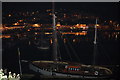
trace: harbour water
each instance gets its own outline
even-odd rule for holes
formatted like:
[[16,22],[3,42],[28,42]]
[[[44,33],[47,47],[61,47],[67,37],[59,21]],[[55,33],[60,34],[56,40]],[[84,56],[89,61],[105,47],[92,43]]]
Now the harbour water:
[[[37,48],[34,44],[35,41],[39,41],[41,39],[41,35],[40,32],[34,32],[34,31],[30,33],[22,33],[18,38],[17,34],[19,33],[15,33],[13,34],[15,35],[10,38],[3,38],[3,68],[13,72],[19,73],[19,55],[17,49],[18,48],[20,49],[20,53],[22,68],[22,73],[25,74],[33,74],[35,73],[29,70],[28,63],[24,61],[27,60],[25,61],[43,60],[52,60],[52,36],[50,33],[46,33],[44,36],[44,41],[45,39],[48,44],[49,48],[48,50],[41,50]],[[59,50],[58,50],[60,54],[62,59],[60,60],[67,61],[78,62],[84,64],[92,65],[93,63],[93,56],[94,58],[93,50],[94,46],[93,42],[94,38],[94,31],[78,31],[74,32],[72,31],[67,33],[61,34],[58,38],[58,42]],[[97,41],[97,51],[95,61],[96,65],[99,65],[106,66],[109,68],[113,69],[114,74],[116,77],[120,75],[118,73],[119,69],[119,50],[120,46],[119,45],[120,35],[120,31],[98,31],[97,36],[98,34]],[[32,80],[36,80],[38,79],[34,77],[34,78],[35,79],[31,78]],[[117,79],[112,79],[115,80]]]

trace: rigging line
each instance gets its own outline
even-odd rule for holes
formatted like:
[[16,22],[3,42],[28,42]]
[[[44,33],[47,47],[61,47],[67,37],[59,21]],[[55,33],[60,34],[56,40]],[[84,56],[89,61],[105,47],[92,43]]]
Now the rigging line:
[[[66,37],[68,40],[68,44],[75,56],[79,62],[80,62],[79,58],[75,51],[70,43],[69,39]],[[67,49],[68,49],[67,43],[66,45]],[[70,52],[70,54],[71,54],[71,53]]]
[[[72,56],[69,54],[70,52],[66,44],[64,44],[65,48],[67,52],[67,54],[68,54],[71,61],[72,61]],[[59,35],[60,33],[60,38],[62,39],[63,43],[64,43],[63,35],[61,35],[62,31],[61,32],[58,28]]]
[[[70,52],[68,48],[67,44],[65,44],[64,45],[66,49],[67,53],[69,56],[71,60],[72,61],[73,61],[72,58],[73,57],[69,54]],[[78,60],[79,61],[80,61],[78,55],[74,53],[76,53],[74,50],[74,48],[73,50],[71,46],[72,51],[75,55]],[[63,37],[64,36],[60,37],[64,40]],[[61,33],[60,30],[59,32]],[[64,43],[64,41],[62,42]]]
[[55,5],[54,0],[52,0],[52,14],[54,14],[55,9]]
[[60,52],[60,48],[59,44],[57,44],[58,48],[56,49],[58,49],[59,59],[62,60],[61,53]]
[[103,54],[105,58],[106,55],[106,57],[110,63],[110,65],[112,61],[111,61],[110,57],[106,54],[104,50],[106,50],[107,52],[107,50],[103,48],[101,44],[100,45],[101,47],[104,54]]
[[[66,50],[68,55],[69,55],[71,61],[73,61],[71,55],[69,54],[70,52],[66,44],[64,44]],[[63,41],[63,43],[64,43],[64,42]]]
[[79,57],[70,43],[69,39],[67,38],[69,37],[64,36],[68,39],[68,44],[75,56],[80,63],[80,58]]
[[[103,51],[104,50],[108,51],[107,50],[103,48],[101,44],[98,44],[100,45],[102,49],[103,53],[102,56],[106,59],[107,58],[110,63],[111,63],[111,59],[110,58],[105,52],[106,51]],[[95,46],[97,46],[97,52],[99,55],[98,51],[99,53],[98,49],[99,51],[98,45]],[[97,36],[97,40],[99,37],[100,36]],[[106,56],[107,57],[105,57],[105,56]]]
[[70,47],[75,56],[80,63],[80,58],[79,57],[70,43],[68,39],[68,44]]
[[61,34],[61,38],[63,42],[68,55],[69,55],[70,60],[73,61],[72,58],[73,57],[69,54],[70,52],[67,46],[64,42],[63,36]]
[[107,54],[105,52],[104,50],[105,55],[104,53],[103,55],[105,58],[106,60],[106,57],[111,65],[111,63],[112,62],[109,56],[107,56]]
[[[110,58],[105,52],[106,51],[103,51],[104,49],[100,43],[100,47],[101,46],[103,52],[102,53],[103,53],[102,56],[106,59],[107,58],[110,63],[111,63],[111,59]],[[99,52],[98,49],[99,51],[98,46],[99,45],[96,45],[97,47],[97,53]],[[98,36],[97,37],[98,39]],[[107,57],[105,57],[105,56],[106,56]]]
[[97,52],[98,54],[97,49],[97,44],[93,44],[95,45],[92,47],[94,47],[93,54],[93,64],[94,66],[97,62]]

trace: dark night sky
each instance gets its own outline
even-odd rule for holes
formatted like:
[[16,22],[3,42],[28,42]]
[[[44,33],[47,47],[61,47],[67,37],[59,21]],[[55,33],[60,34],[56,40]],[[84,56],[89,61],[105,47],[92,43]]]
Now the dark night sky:
[[[118,19],[119,15],[119,3],[117,2],[96,2],[98,3],[94,2],[58,2],[56,3],[55,4],[55,8],[62,8],[77,9],[81,9],[79,10],[83,11],[87,13],[90,13],[103,17],[103,16],[114,20],[117,19]],[[3,12],[4,10],[6,11],[12,9],[10,10],[14,9],[21,10],[33,9],[37,10],[47,8],[52,8],[52,3],[50,2],[5,2],[1,5],[3,5]]]

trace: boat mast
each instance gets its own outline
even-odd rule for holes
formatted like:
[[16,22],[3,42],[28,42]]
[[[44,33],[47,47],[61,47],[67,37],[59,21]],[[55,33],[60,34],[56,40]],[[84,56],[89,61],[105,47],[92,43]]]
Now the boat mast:
[[97,51],[97,18],[96,20],[95,28],[95,32],[94,36],[95,34],[94,39],[94,47],[93,60],[93,65],[97,64],[96,63],[96,59]]
[[18,47],[18,51],[19,63],[20,74],[22,77],[22,71],[20,58],[20,51]]
[[54,1],[52,5],[52,10],[53,22],[53,60],[56,61],[58,60],[57,55],[58,54],[57,51],[57,36],[56,27],[56,23],[55,18],[56,18],[54,10],[55,9],[54,6]]
[[94,44],[97,44],[97,18],[96,20],[95,31],[94,42]]

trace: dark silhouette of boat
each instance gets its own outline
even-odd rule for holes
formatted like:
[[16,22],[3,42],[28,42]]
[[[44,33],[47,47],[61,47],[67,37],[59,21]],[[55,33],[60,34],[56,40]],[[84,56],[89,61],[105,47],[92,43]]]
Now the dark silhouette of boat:
[[[58,78],[107,78],[111,76],[112,75],[112,71],[109,69],[105,67],[92,65],[86,65],[74,62],[62,61],[59,60],[58,54],[57,49],[58,51],[58,46],[57,33],[55,21],[56,15],[55,17],[54,10],[54,4],[53,7],[53,15],[52,13],[53,17],[53,61],[31,61],[29,65],[30,69],[34,71],[43,75],[44,76]],[[95,38],[94,45],[96,45],[96,34],[95,34]],[[97,28],[95,25],[95,33],[96,33]]]
[[45,40],[41,39],[43,40],[38,40],[34,42],[35,47],[41,50],[48,50],[49,48],[49,44],[47,40]]

